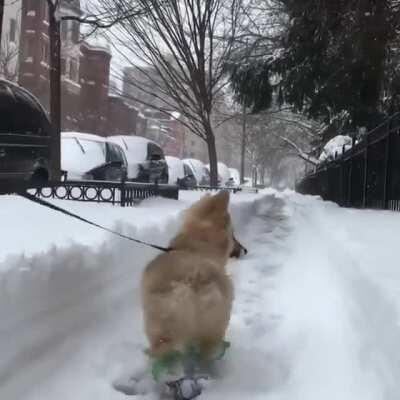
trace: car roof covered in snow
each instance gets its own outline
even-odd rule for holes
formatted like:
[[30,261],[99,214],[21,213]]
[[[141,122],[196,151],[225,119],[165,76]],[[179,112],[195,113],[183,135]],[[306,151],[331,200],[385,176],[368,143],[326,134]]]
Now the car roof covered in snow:
[[104,143],[108,141],[107,139],[101,136],[93,134],[87,133],[70,131],[66,131],[61,133],[61,137],[64,138],[75,138],[85,140],[89,140],[96,141]]
[[107,140],[118,144],[122,147],[125,152],[128,161],[143,161],[146,159],[147,155],[148,144],[150,143],[155,145],[161,148],[161,146],[155,142],[149,139],[140,136],[118,135],[113,136],[108,136]]
[[185,159],[182,161],[185,162],[192,163],[192,164],[197,166],[200,167],[198,166],[206,167],[206,165],[201,161],[197,159],[189,158]]

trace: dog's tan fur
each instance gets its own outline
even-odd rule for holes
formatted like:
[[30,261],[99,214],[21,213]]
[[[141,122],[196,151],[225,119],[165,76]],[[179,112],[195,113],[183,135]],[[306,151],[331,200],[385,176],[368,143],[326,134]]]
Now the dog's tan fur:
[[206,196],[187,210],[181,230],[171,243],[172,251],[160,255],[149,264],[144,272],[142,282],[142,295],[145,329],[150,345],[150,355],[160,357],[174,350],[184,350],[187,344],[198,344],[204,357],[212,356],[215,349],[223,340],[229,322],[233,296],[233,286],[225,270],[228,259],[234,247],[233,234],[228,210],[229,192],[221,192],[214,196]]

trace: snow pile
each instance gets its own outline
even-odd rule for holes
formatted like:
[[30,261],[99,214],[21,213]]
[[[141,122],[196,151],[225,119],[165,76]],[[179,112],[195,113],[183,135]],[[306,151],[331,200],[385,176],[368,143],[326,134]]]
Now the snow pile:
[[[1,210],[8,209],[22,215],[21,220],[15,221],[10,215],[2,220],[11,237],[10,242],[32,229],[32,221],[28,221],[26,215],[38,214],[38,232],[30,234],[30,241],[36,242],[36,252],[32,255],[22,254],[24,241],[19,241],[19,255],[10,256],[13,250],[3,246],[1,253],[3,261],[0,265],[0,310],[1,327],[0,332],[0,390],[1,398],[14,399],[77,399],[110,399],[122,397],[111,388],[112,381],[124,372],[129,373],[143,367],[146,361],[143,351],[146,342],[143,333],[140,312],[139,284],[142,268],[158,253],[153,249],[104,234],[87,245],[80,244],[82,231],[86,230],[93,233],[94,228],[14,196],[0,198]],[[57,202],[65,207],[97,221],[114,227],[120,231],[150,242],[165,245],[178,229],[177,213],[203,194],[186,192],[180,202],[158,199],[146,200],[139,208],[114,208],[110,206]],[[253,196],[239,194],[232,199],[236,215],[242,206],[250,212]],[[60,247],[54,235],[61,231],[65,239],[70,236],[74,238]],[[16,222],[20,222],[19,229],[11,230]],[[241,225],[248,217],[237,218]]]
[[345,151],[346,151],[352,147],[352,138],[349,136],[340,135],[336,136],[326,143],[318,160],[322,162],[326,161],[330,161],[335,159],[335,154],[341,155],[343,151],[343,146]]
[[[397,350],[400,339],[400,302],[397,235],[400,224],[400,214],[383,211],[366,211],[343,209],[314,197],[301,196],[289,191],[281,193],[269,189],[256,196],[243,193],[232,196],[231,212],[237,236],[249,250],[247,257],[232,261],[228,267],[235,284],[235,300],[227,338],[231,343],[231,348],[217,366],[220,378],[210,381],[200,400],[241,399],[285,400],[296,399],[319,400],[399,400],[400,355]],[[112,381],[123,376],[134,376],[139,380],[137,400],[159,398],[148,375],[140,376],[148,363],[143,351],[146,344],[141,321],[139,284],[142,270],[148,261],[158,253],[154,250],[103,234],[88,244],[80,244],[84,231],[95,229],[50,211],[42,215],[39,206],[9,196],[0,198],[0,212],[6,231],[0,277],[0,397],[6,399],[41,400],[72,400],[81,399],[114,400],[126,398],[112,388]],[[143,202],[140,207],[122,209],[109,206],[63,203],[84,215],[139,238],[163,245],[173,236],[179,226],[178,213],[202,194],[185,191],[181,201],[153,199]],[[30,232],[31,241],[36,242],[36,255],[21,255],[25,232]],[[73,234],[74,243],[51,247],[52,239],[60,230],[65,238]],[[7,246],[19,241],[19,254],[9,258]],[[41,218],[43,235],[32,229]],[[36,215],[38,219],[31,222],[26,216]],[[15,223],[22,223],[19,229],[14,228]]]

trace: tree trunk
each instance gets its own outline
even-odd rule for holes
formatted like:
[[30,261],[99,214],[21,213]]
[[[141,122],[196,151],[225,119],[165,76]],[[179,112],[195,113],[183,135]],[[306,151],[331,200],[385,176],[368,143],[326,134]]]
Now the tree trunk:
[[265,166],[263,165],[261,165],[260,176],[260,183],[261,185],[265,185]]
[[210,165],[210,185],[215,187],[218,186],[218,170],[217,155],[216,150],[215,137],[211,127],[209,123],[205,128],[206,128],[207,136],[207,145],[209,157]]
[[1,52],[1,48],[2,30],[3,24],[4,6],[5,0],[0,0],[0,50]]
[[246,108],[243,104],[242,123],[242,128],[241,149],[241,155],[240,176],[240,180],[241,184],[244,184],[245,172],[245,162],[246,142]]
[[55,17],[56,7],[49,4],[49,27],[50,49],[50,115],[52,126],[51,149],[51,179],[55,180],[59,180],[61,176],[61,151],[60,147],[61,137],[61,48],[60,23]]

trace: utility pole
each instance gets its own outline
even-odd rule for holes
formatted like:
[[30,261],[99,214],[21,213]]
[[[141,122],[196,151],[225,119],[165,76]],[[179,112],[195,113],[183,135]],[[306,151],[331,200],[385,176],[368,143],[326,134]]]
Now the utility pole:
[[241,151],[241,161],[240,178],[241,184],[244,184],[245,170],[245,161],[246,141],[246,107],[244,103],[243,102],[242,113],[242,130]]
[[[242,112],[242,130],[241,151],[241,160],[240,175],[240,179],[241,185],[245,183],[245,165],[246,143],[246,99],[243,99]],[[246,56],[248,52],[248,39],[246,39]]]
[[51,148],[51,163],[50,167],[52,180],[59,180],[61,177],[61,95],[61,35],[60,31],[61,25],[57,14],[58,10],[58,0],[47,0],[49,9],[49,30],[50,52],[50,114],[52,126],[52,132],[50,148]]

